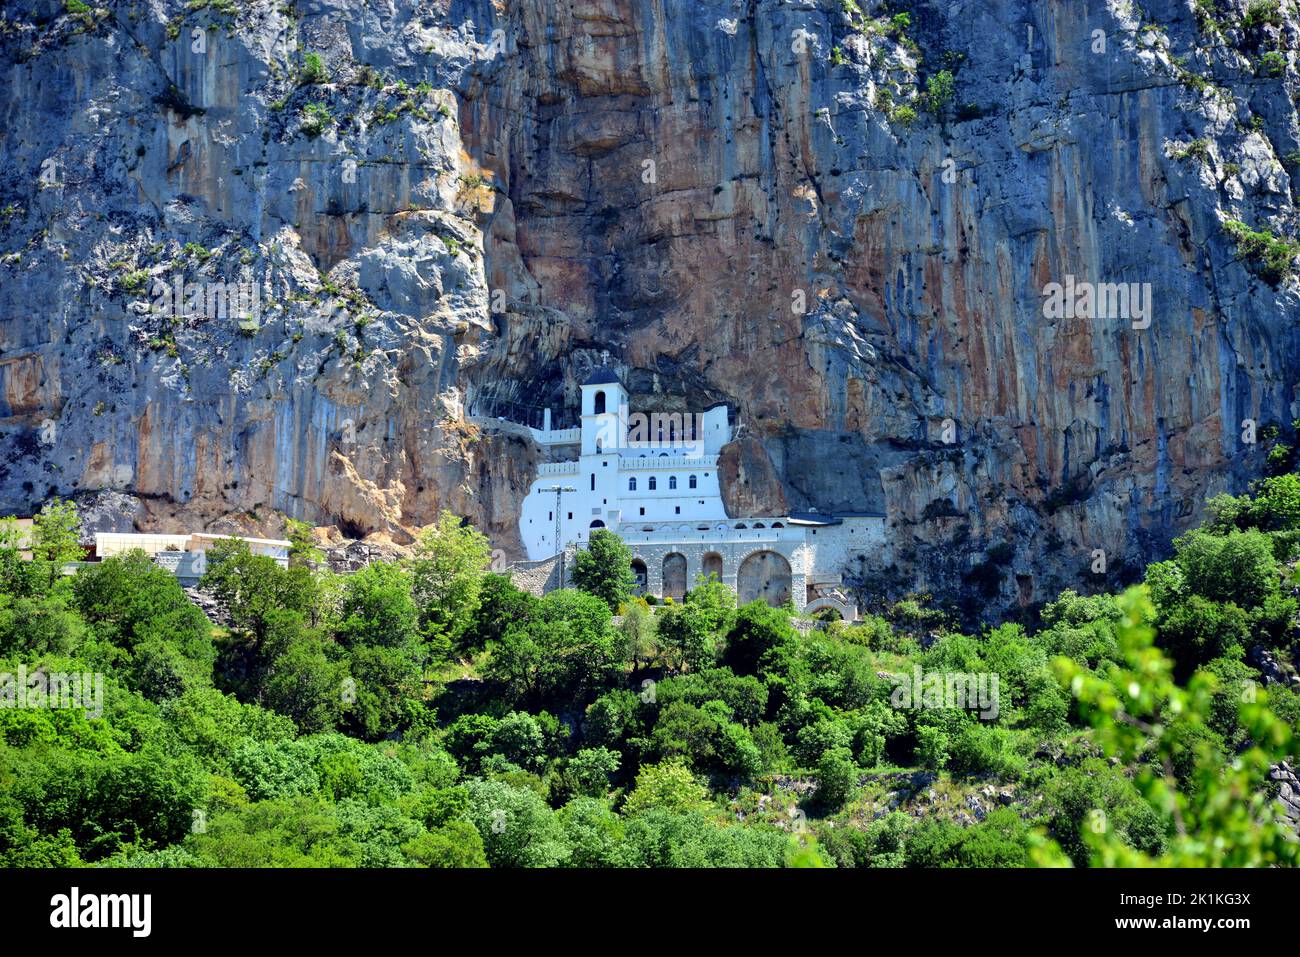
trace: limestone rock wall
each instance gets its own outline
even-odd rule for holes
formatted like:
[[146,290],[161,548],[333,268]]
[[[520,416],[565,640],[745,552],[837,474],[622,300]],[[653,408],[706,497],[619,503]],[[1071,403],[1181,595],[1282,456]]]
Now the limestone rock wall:
[[[1297,284],[1266,279],[1225,230],[1225,221],[1294,234],[1299,25],[1293,2],[1268,22],[1247,21],[1245,0],[1222,0],[1210,21],[1188,0],[892,2],[821,0],[318,0],[289,4],[256,0],[107,0],[75,14],[55,0],[10,0],[0,21],[0,510],[30,512],[44,497],[112,490],[137,500],[133,522],[144,529],[229,522],[271,533],[284,515],[403,542],[444,507],[472,517],[515,559],[517,512],[539,452],[515,436],[479,432],[464,417],[573,409],[582,376],[608,352],[641,410],[683,411],[728,401],[738,431],[721,464],[736,515],[807,509],[886,512],[889,546],[871,561],[926,589],[953,590],[1004,545],[983,597],[992,608],[1037,602],[1085,573],[1093,548],[1106,549],[1112,570],[1141,565],[1213,495],[1259,475],[1268,444],[1241,442],[1241,420],[1288,425],[1295,417]],[[1127,317],[1045,318],[1043,287],[1070,277],[1093,283],[1150,283],[1151,325],[1136,329]],[[154,281],[258,283],[262,308],[256,324],[203,315],[166,319],[150,309]],[[926,85],[948,69],[953,98],[929,111]]]

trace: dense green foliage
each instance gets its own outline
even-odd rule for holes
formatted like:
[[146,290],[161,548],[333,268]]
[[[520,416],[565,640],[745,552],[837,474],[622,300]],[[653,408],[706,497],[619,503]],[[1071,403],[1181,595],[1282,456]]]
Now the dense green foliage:
[[[683,602],[652,607],[632,596],[626,549],[616,536],[596,536],[574,575],[580,587],[533,598],[490,571],[486,538],[449,514],[422,536],[411,559],[340,576],[322,570],[309,535],[299,526],[287,569],[233,539],[212,550],[203,586],[221,602],[226,627],[213,626],[169,574],[139,552],[61,573],[78,552],[76,511],[55,502],[37,519],[28,559],[16,529],[0,527],[0,672],[95,672],[105,676],[102,717],[76,708],[0,708],[0,863],[10,866],[816,866],[871,867],[1295,863],[1296,842],[1285,840],[1265,782],[1269,763],[1293,752],[1300,698],[1250,665],[1260,650],[1289,651],[1297,612],[1287,569],[1300,547],[1300,478],[1283,474],[1263,481],[1251,496],[1212,499],[1206,524],[1176,540],[1171,559],[1148,566],[1145,585],[1121,596],[1066,593],[1043,609],[1035,630],[1010,623],[963,635],[917,599],[856,624],[812,622],[758,602],[741,608],[723,583],[699,580]],[[900,702],[898,676],[997,676],[997,699],[950,708],[922,693]]]

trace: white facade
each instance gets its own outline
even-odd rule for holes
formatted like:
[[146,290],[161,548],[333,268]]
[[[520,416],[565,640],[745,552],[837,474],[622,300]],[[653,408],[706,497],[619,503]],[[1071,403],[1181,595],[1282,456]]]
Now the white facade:
[[831,605],[844,612],[852,606],[837,589],[843,569],[859,555],[878,556],[884,545],[884,517],[877,515],[832,516],[815,514],[769,518],[729,519],[723,502],[718,467],[719,452],[732,439],[727,407],[719,405],[695,416],[631,413],[626,392],[611,371],[601,368],[582,387],[581,428],[571,437],[577,458],[541,465],[521,508],[519,529],[529,562],[539,562],[571,547],[583,547],[593,530],[606,528],[620,535],[634,553],[633,567],[644,590],[660,597],[678,597],[701,576],[713,574],[738,591],[742,601],[762,596],[775,604],[788,598],[798,607]]
[[[542,464],[521,509],[520,534],[530,561],[554,555],[566,544],[585,542],[593,529],[606,528],[617,532],[626,523],[726,520],[717,469],[718,452],[731,438],[726,406],[718,406],[698,415],[666,414],[634,415],[629,410],[626,391],[618,381],[594,382],[582,386],[582,416],[577,438],[578,457],[572,461]],[[557,503],[559,515],[559,542],[555,540]]]
[[[184,579],[196,579],[207,571],[206,552],[216,541],[240,536],[210,533],[173,534],[134,533],[95,533],[95,554],[99,560],[134,550],[140,550],[153,557],[156,563]],[[288,567],[290,541],[242,537],[252,554],[271,557],[282,567]]]

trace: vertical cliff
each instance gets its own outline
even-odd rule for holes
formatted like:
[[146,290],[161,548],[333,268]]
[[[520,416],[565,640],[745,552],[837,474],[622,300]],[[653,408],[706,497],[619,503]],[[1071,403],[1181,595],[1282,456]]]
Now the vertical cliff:
[[[940,592],[964,588],[995,607],[1029,603],[1084,575],[1101,548],[1113,577],[1195,519],[1205,495],[1238,487],[1265,468],[1274,424],[1290,435],[1297,381],[1294,174],[1300,164],[1296,4],[1197,1],[858,3],[845,0],[511,0],[500,2],[121,2],[87,6],[32,0],[7,4],[0,20],[0,384],[0,505],[27,512],[46,496],[116,489],[138,500],[137,522],[276,524],[275,513],[403,538],[445,506],[472,516],[508,551],[535,453],[520,440],[467,426],[466,413],[524,418],[573,405],[582,376],[608,350],[640,407],[666,411],[728,401],[740,430],[723,463],[732,509],[878,510],[887,513],[893,549],[865,571]],[[255,283],[263,291],[256,323],[205,314],[160,317],[154,283]],[[1052,284],[1119,284],[1150,296],[1148,317],[1114,309],[1044,309]],[[1243,442],[1243,419],[1257,423],[1259,442]]]

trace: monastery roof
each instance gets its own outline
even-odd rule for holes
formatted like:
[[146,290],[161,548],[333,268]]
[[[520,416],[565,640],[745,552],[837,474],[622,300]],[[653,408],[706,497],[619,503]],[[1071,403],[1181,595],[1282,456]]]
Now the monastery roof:
[[789,520],[792,525],[826,526],[842,524],[843,520],[847,518],[885,518],[885,514],[881,512],[861,511],[857,512],[840,512],[836,513],[810,512],[790,513]]
[[834,515],[827,513],[810,512],[806,513],[792,513],[787,517],[792,525],[808,525],[825,526],[841,524],[842,520]]
[[583,383],[583,385],[616,384],[621,384],[619,377],[613,370],[606,366],[602,366],[595,369],[591,374]]

